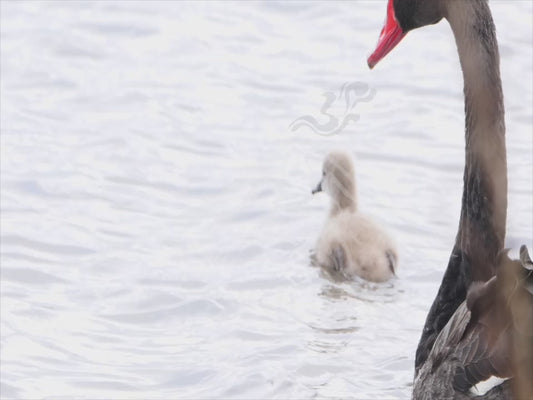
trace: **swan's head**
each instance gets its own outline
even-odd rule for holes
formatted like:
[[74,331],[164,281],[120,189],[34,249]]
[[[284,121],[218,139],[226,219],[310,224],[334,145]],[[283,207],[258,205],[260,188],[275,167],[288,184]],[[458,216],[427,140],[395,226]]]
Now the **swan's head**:
[[338,151],[332,151],[326,157],[323,163],[322,174],[322,178],[315,189],[311,192],[314,194],[322,191],[330,195],[333,203],[332,206],[334,210],[349,208],[355,211],[356,202],[355,195],[355,181],[353,164],[350,156],[346,152]]
[[439,22],[444,16],[442,2],[447,0],[388,0],[386,21],[380,35],[376,49],[369,57],[367,61],[371,69],[394,48],[410,30]]

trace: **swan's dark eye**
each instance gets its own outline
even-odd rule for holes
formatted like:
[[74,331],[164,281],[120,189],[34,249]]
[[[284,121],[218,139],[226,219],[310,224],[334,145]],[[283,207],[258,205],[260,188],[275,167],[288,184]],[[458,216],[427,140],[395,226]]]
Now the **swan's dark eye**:
[[325,171],[322,171],[322,176],[325,176],[326,175]]

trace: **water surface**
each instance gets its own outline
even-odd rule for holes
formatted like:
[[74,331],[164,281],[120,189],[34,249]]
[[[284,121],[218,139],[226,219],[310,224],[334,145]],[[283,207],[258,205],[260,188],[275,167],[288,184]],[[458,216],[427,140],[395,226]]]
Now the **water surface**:
[[[444,272],[457,228],[462,187],[464,132],[462,79],[451,30],[445,22],[413,32],[372,72],[365,61],[376,42],[385,13],[385,1],[321,2],[154,2],[120,1],[79,2],[49,1],[27,2],[1,1],[1,393],[3,398],[311,398],[404,399],[410,396],[415,348],[428,310]],[[330,282],[309,265],[309,254],[326,216],[327,198],[309,194],[320,178],[322,157],[332,148],[345,148],[355,157],[360,208],[388,227],[398,242],[401,257],[398,280],[382,285]],[[508,245],[533,244],[532,202],[533,6],[527,1],[490,1],[498,29],[506,109],[509,180]],[[321,136],[305,125],[295,129],[294,121],[303,116],[314,116],[321,125],[329,121],[320,112],[328,92],[338,97],[331,111],[339,120],[356,115],[338,134]],[[355,84],[355,100],[368,95],[370,100],[348,105],[339,93],[345,84]]]

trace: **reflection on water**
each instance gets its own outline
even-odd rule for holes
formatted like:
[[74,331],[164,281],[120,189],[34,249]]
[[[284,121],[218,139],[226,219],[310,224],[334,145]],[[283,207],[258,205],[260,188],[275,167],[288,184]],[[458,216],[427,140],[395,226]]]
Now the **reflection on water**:
[[[394,287],[394,279],[388,282],[382,283],[376,283],[365,281],[356,277],[346,287],[330,285],[325,285],[322,289],[319,295],[333,300],[343,300],[356,299],[360,301],[369,303],[376,302],[385,302],[394,301],[396,296],[403,292],[403,290]],[[320,274],[325,278],[327,278],[326,274]]]
[[[1,363],[0,390],[4,398],[353,398],[406,399],[411,391],[414,351],[427,312],[446,266],[457,228],[461,194],[463,159],[463,101],[461,76],[451,32],[445,23],[412,33],[375,71],[368,71],[365,60],[380,30],[386,6],[379,1],[286,3],[170,2],[2,2],[1,7],[1,235]],[[397,239],[400,255],[398,278],[386,284],[334,281],[309,266],[309,253],[322,227],[327,198],[312,198],[310,191],[328,150],[341,147],[354,154],[361,209],[386,226]],[[509,185],[508,244],[530,243],[533,232],[531,209],[532,153],[531,135],[532,73],[531,3],[522,1],[492,2],[501,48],[508,135]],[[318,127],[328,123],[323,94],[330,92],[337,99],[328,110],[344,128],[329,136],[317,135],[308,124],[292,131],[290,123],[305,115],[315,118]],[[350,89],[345,82],[362,84]]]

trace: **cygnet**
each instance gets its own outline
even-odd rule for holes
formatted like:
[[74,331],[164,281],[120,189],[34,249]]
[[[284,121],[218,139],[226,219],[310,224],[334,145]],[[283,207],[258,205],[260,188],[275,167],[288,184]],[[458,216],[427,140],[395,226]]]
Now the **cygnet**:
[[331,208],[328,218],[316,244],[314,257],[316,264],[333,276],[348,279],[352,278],[356,275],[373,282],[385,282],[395,275],[398,257],[395,245],[386,232],[368,217],[358,212],[353,164],[350,156],[343,151],[333,151],[328,154],[323,162],[322,179],[311,193],[326,192],[331,198]]

